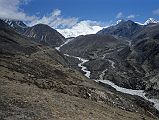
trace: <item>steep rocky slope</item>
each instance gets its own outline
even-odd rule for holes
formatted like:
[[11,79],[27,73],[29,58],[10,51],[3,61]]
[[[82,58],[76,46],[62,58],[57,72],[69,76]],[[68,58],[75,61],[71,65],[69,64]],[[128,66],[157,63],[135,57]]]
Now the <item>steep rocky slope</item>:
[[138,24],[130,20],[126,21],[125,20],[121,20],[117,25],[111,26],[107,28],[105,28],[98,32],[96,33],[98,34],[105,35],[103,34],[108,35],[114,35],[120,37],[125,37],[130,39],[131,41],[131,37],[135,34],[141,31],[144,27],[144,26]]
[[5,19],[1,19],[1,21],[3,21],[16,31],[21,34],[31,38],[33,40],[40,43],[54,48],[54,47],[58,47],[59,46],[65,41],[65,37],[60,34],[59,32],[47,25],[42,24],[38,24],[31,27],[27,26],[23,21],[13,20]]
[[65,38],[58,32],[52,28],[47,25],[42,24],[38,24],[36,25],[31,27],[27,29],[24,33],[25,36],[34,38],[36,42],[39,42],[45,45],[51,46],[52,47],[56,47],[61,45],[65,40]]
[[120,119],[131,120],[135,119],[140,120],[144,119],[149,120],[157,119],[156,117],[159,113],[155,110],[150,102],[146,101],[141,98],[136,96],[132,96],[120,93],[108,86],[102,84],[100,85],[93,81],[86,78],[79,72],[69,67],[67,61],[64,56],[54,49],[44,46],[31,40],[31,39],[21,35],[16,32],[11,28],[1,21],[0,24],[0,96],[0,119],[3,120],[21,120],[19,119],[27,120],[29,119],[34,120],[41,119],[58,120],[67,119],[71,120],[86,119],[116,120]]
[[75,38],[70,42],[62,47],[60,50],[63,52],[71,55],[80,56],[90,59],[94,59],[97,58],[103,54],[105,50],[116,49],[124,47],[129,43],[123,40],[119,40],[113,37],[114,36],[107,35],[103,35],[93,34],[91,35],[80,36],[76,38]]
[[0,19],[1,20],[3,21],[11,27],[18,32],[22,34],[24,34],[24,33],[28,27],[23,21],[14,20],[4,19]]
[[158,64],[159,58],[159,24],[150,24],[152,25],[148,25],[145,29],[138,33],[139,34],[134,35],[134,39],[132,42],[133,47],[132,51],[128,57],[131,63],[136,64],[144,71],[145,75],[143,79],[146,85],[146,90],[150,92],[149,96],[150,95],[154,95],[158,97],[159,99],[159,80],[157,76],[158,76],[159,72],[159,62]]

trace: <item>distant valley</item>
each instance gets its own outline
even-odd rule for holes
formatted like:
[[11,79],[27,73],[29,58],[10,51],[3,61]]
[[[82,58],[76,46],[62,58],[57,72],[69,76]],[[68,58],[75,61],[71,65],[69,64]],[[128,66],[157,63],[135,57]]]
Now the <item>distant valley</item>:
[[30,27],[21,21],[1,19],[0,22],[0,90],[1,97],[0,102],[0,120],[18,120],[22,119],[26,120],[30,119],[35,120],[39,119],[58,120],[66,119],[71,120],[87,119],[87,117],[104,120],[120,120],[158,120],[159,118],[159,23],[157,20],[150,18],[143,24],[128,20],[121,20],[116,24],[102,29],[95,34],[81,35],[76,37],[66,38],[56,30],[48,26],[49,25],[40,24]]

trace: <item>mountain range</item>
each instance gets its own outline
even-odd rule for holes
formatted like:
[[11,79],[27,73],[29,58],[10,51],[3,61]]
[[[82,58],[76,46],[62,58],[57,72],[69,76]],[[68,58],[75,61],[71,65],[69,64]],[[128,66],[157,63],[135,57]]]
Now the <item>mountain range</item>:
[[[22,119],[27,120],[29,119],[34,120],[40,119],[49,120],[60,120],[64,119],[73,120],[85,119],[118,120],[159,120],[158,102],[152,102],[152,100],[159,100],[159,24],[156,20],[150,19],[143,25],[139,24],[130,20],[122,20],[115,25],[103,29],[95,34],[83,35],[73,38],[66,39],[62,34],[47,25],[39,24],[29,27],[21,21],[9,20],[0,20],[0,93],[1,97],[0,102],[0,120],[18,120]],[[123,93],[119,91],[110,84],[104,84],[103,80],[108,80],[121,88],[130,89],[136,91],[144,91],[146,99],[140,95]],[[90,71],[90,77],[84,76],[86,71]],[[102,82],[98,82],[99,79]]]
[[[138,89],[142,89],[146,90],[148,95],[153,96],[158,98],[159,94],[159,82],[157,77],[158,75],[158,68],[159,48],[158,40],[159,38],[159,23],[152,23],[145,25],[140,25],[132,21],[128,20],[129,21],[122,21],[115,26],[111,26],[100,31],[95,35],[79,36],[69,43],[61,48],[62,52],[67,54],[76,55],[89,59],[89,62],[85,65],[91,70],[92,74],[91,74],[93,79],[97,79],[102,72],[107,68],[107,73],[105,79],[110,79],[115,83],[119,85],[127,88]],[[115,69],[109,68],[109,60],[113,60],[115,63]],[[148,93],[154,93],[153,94]],[[104,60],[103,58],[104,55]]]
[[3,21],[13,28],[14,30],[23,35],[34,39],[36,41],[43,44],[48,45],[52,47],[56,47],[61,45],[61,44],[65,42],[65,37],[58,32],[54,29],[53,29],[47,25],[42,24],[38,24],[34,26],[30,27],[26,25],[23,21],[6,20],[1,20]]
[[142,30],[147,26],[154,24],[158,24],[159,22],[159,21],[156,20],[152,18],[150,18],[143,24],[136,22],[134,22],[130,20],[127,21],[123,20],[119,20],[116,25],[111,26],[103,29],[100,31],[96,33],[99,34],[108,34],[115,35],[119,37],[125,37],[131,39],[132,36],[136,34]]

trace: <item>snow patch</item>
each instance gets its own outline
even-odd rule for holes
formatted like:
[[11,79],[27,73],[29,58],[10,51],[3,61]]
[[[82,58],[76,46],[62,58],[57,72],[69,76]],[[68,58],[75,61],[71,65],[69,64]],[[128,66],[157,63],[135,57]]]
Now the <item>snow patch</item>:
[[90,60],[87,60],[79,57],[73,56],[67,54],[63,54],[66,56],[75,58],[81,61],[78,65],[78,67],[82,68],[81,69],[85,74],[84,75],[88,78],[90,78],[91,72],[87,69],[88,68],[83,65],[84,64]]
[[115,62],[109,59],[108,60],[111,64],[111,66],[114,70],[115,66]]
[[69,39],[58,47],[55,47],[56,50],[60,51],[60,48],[72,41],[74,38],[71,38]]

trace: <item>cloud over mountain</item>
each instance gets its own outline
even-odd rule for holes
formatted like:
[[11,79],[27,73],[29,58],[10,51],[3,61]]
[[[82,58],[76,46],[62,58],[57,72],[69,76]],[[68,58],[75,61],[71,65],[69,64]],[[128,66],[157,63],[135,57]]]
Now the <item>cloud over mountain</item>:
[[128,19],[132,19],[136,17],[134,14],[129,15],[127,17]]
[[117,19],[119,19],[123,17],[123,13],[121,12],[119,12],[116,16]]
[[9,19],[23,20],[27,21],[26,20],[32,21],[30,20],[35,20],[36,18],[36,16],[28,16],[25,12],[21,10],[19,6],[22,4],[26,4],[31,0],[0,0],[0,18]]
[[30,4],[28,3],[32,0],[0,0],[0,18],[7,19],[11,19],[18,20],[27,21],[29,25],[34,25],[40,23],[46,24],[50,26],[55,28],[60,27],[71,27],[77,23],[78,20],[79,19],[74,17],[66,18],[61,17],[61,10],[57,9],[53,10],[49,15],[45,15],[42,17],[34,16],[36,15],[31,16],[26,14],[25,11],[23,11],[20,7],[20,5],[25,4]]
[[70,28],[62,29],[57,29],[58,31],[59,32],[65,36],[66,38],[69,37],[75,37],[80,35],[93,34],[97,33],[98,31],[104,28],[104,26],[100,25],[101,24],[95,21],[85,20],[86,21],[81,21],[77,23],[77,24]]
[[76,23],[77,25],[78,19],[78,18],[73,17],[67,18],[63,18],[61,15],[61,10],[57,9],[53,10],[49,15],[45,15],[42,17],[32,21],[29,23],[30,26],[41,23],[44,24],[46,24],[56,29],[57,28],[64,28],[68,27],[69,28],[75,25]]
[[35,16],[30,16],[25,13],[20,7],[20,5],[25,4],[30,4],[28,3],[32,0],[0,0],[0,18],[6,19],[10,19],[26,21],[29,26],[30,26],[41,23],[44,24],[46,24],[52,27],[53,28],[58,29],[58,31],[62,33],[65,37],[71,37],[80,35],[91,34],[95,33],[103,28],[104,27],[99,26],[99,23],[95,21],[88,20],[80,21],[76,17],[72,17],[66,18],[62,17],[61,12],[62,14],[61,10],[57,9],[53,10],[50,14],[46,15],[41,16],[43,17]]

